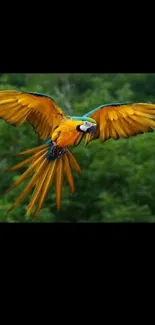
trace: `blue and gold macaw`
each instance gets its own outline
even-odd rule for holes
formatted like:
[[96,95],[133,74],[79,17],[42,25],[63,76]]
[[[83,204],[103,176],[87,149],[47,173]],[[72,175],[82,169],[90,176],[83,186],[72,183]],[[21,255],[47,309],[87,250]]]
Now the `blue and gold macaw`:
[[72,144],[79,145],[85,135],[85,144],[88,144],[92,140],[100,138],[102,142],[111,138],[115,140],[121,137],[124,138],[146,132],[152,132],[155,125],[155,104],[141,103],[115,103],[102,105],[81,117],[66,115],[58,106],[54,99],[47,95],[41,93],[6,90],[7,91],[0,91],[0,118],[11,124],[16,126],[20,125],[26,120],[31,124],[44,142],[41,146],[22,152],[16,155],[32,155],[20,163],[8,169],[15,170],[28,164],[30,164],[29,168],[18,179],[6,192],[8,192],[23,182],[32,173],[32,177],[25,189],[9,210],[10,211],[18,205],[34,187],[34,191],[27,208],[27,215],[31,214],[34,207],[33,218],[37,216],[43,204],[53,180],[55,179],[56,199],[57,209],[60,210],[63,179],[65,173],[71,192],[74,193],[75,189],[72,172],[72,168],[79,174],[81,169],[69,149]]

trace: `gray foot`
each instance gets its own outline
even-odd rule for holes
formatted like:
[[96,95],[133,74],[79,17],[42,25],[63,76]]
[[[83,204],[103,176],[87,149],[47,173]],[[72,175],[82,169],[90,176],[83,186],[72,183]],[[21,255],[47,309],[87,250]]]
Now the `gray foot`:
[[56,144],[55,142],[51,142],[51,144],[48,151],[47,158],[49,161],[52,161],[56,159],[61,157],[66,151],[66,148],[58,149]]

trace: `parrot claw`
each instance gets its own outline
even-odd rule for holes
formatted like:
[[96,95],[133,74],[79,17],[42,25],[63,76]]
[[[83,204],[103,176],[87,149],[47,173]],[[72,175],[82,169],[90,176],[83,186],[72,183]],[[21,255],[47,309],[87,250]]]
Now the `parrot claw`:
[[59,158],[65,153],[67,149],[65,148],[60,149],[60,150],[58,149],[56,144],[55,142],[51,142],[48,152],[47,158],[50,162],[51,161],[55,160]]
[[65,153],[67,150],[68,149],[64,148],[60,150],[57,156],[57,158],[61,157],[64,153],[65,155]]

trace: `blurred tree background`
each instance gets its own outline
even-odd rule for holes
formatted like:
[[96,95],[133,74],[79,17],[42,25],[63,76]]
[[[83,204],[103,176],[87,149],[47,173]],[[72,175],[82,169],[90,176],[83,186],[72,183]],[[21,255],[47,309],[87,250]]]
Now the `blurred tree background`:
[[[0,196],[0,221],[4,222],[155,222],[155,179],[154,175],[155,167],[155,133],[139,135],[135,137],[127,139],[121,139],[117,141],[109,140],[103,144],[98,140],[91,143],[86,147],[82,144],[76,148],[71,148],[82,170],[80,177],[74,174],[76,189],[76,195],[72,197],[65,183],[63,189],[62,205],[60,213],[56,211],[54,186],[51,188],[43,208],[38,216],[34,221],[29,217],[25,216],[26,207],[28,203],[30,196],[8,215],[7,211],[20,193],[25,188],[26,182],[5,196],[1,195],[19,176],[24,170],[24,168],[18,171],[5,173],[5,169],[20,161],[20,157],[12,157],[12,155],[19,152],[36,146],[40,144],[40,140],[30,125],[26,121],[21,127],[17,128],[11,126],[0,120]],[[0,89],[12,89],[34,91],[46,93],[54,97],[58,104],[64,111],[70,115],[81,115],[104,103],[119,102],[123,101],[148,102],[155,103],[155,74],[51,74],[28,74],[0,74]]]

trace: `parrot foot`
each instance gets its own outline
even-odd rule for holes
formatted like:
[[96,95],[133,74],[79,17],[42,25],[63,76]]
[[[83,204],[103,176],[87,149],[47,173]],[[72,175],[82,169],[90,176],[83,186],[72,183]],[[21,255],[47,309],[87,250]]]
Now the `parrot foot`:
[[66,153],[67,149],[66,148],[62,148],[59,152],[57,156],[57,158],[59,158],[64,154]]
[[56,143],[51,141],[51,143],[48,151],[47,158],[50,162],[51,161],[55,160],[59,158],[65,153],[67,149],[65,148],[59,149],[56,144]]

